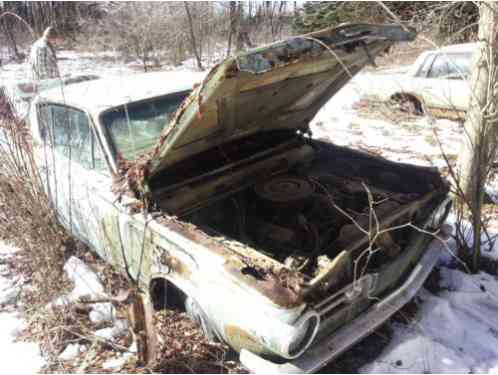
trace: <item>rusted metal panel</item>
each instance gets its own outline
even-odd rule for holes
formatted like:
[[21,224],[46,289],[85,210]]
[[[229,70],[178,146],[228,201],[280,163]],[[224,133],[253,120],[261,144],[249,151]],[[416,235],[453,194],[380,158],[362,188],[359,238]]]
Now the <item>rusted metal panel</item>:
[[234,349],[239,352],[243,348],[252,352],[256,353],[260,353],[264,351],[264,347],[255,337],[245,330],[234,325],[226,325],[225,328],[225,335],[227,338],[227,340]]
[[[349,80],[351,72],[356,72],[369,62],[371,57],[364,51],[367,47],[371,56],[382,52],[396,41],[413,39],[415,34],[396,26],[362,25],[345,25],[337,28],[328,29],[300,37],[296,37],[248,52],[233,58],[229,58],[213,69],[180,109],[174,119],[166,128],[153,152],[144,166],[149,169],[149,174],[154,175],[169,165],[208,148],[252,132],[276,129],[281,126],[300,128],[303,124],[301,120],[295,121],[291,115],[287,114],[285,123],[278,121],[278,117],[311,89],[304,81],[308,80],[313,81],[317,74],[334,71],[339,66],[343,67],[335,80],[342,86]],[[273,101],[264,103],[255,94],[252,100],[244,103],[244,107],[257,109],[245,115],[243,120],[236,120],[233,132],[222,131],[218,122],[219,102],[226,108],[229,103],[224,98],[238,98],[242,91],[255,90],[261,87],[301,76],[303,81],[301,90],[295,88],[275,97]],[[306,116],[308,122],[319,109],[318,103],[322,104],[341,87],[337,86],[332,90],[324,92],[311,100],[308,106],[309,112]],[[256,110],[262,105],[267,106],[264,111]],[[257,121],[257,116],[264,117],[266,121]],[[300,116],[300,112],[294,112],[297,120]]]

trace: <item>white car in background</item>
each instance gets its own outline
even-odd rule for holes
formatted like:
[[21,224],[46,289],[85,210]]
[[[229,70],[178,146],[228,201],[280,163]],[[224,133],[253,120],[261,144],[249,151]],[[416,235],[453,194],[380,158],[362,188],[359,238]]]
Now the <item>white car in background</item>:
[[401,103],[404,109],[413,113],[427,113],[438,117],[463,118],[467,109],[470,95],[469,81],[473,54],[477,47],[477,43],[466,43],[468,44],[453,45],[422,53],[413,64],[406,69],[395,72],[387,70],[369,74],[366,78],[367,83],[365,99],[384,102],[396,101]]

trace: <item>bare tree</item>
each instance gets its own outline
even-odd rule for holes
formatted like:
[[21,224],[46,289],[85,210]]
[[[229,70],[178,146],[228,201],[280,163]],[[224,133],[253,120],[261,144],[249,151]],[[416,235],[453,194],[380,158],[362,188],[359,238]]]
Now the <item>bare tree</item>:
[[171,28],[171,20],[175,18],[175,10],[166,3],[134,2],[114,3],[109,6],[106,17],[98,23],[89,20],[86,31],[86,36],[91,35],[92,46],[100,45],[104,49],[110,49],[118,51],[127,57],[132,57],[140,62],[144,71],[148,71],[153,66],[159,66],[160,56],[161,51],[170,45],[170,40],[175,40],[175,28]]
[[497,101],[498,33],[498,4],[491,2],[482,2],[478,5],[480,14],[478,35],[480,42],[480,46],[474,58],[475,63],[470,82],[472,95],[470,101],[464,126],[465,135],[462,144],[461,157],[459,161],[458,177],[462,190],[458,200],[459,206],[468,206],[470,216],[473,229],[473,249],[472,264],[474,271],[478,270],[481,251],[481,240],[482,222],[481,217],[484,194],[484,186],[489,176],[492,164],[497,155],[497,123],[498,119],[497,112]]
[[189,8],[189,4],[185,0],[184,4],[186,15],[187,15],[190,34],[190,39],[193,51],[194,54],[196,59],[197,65],[200,70],[203,70],[203,68],[201,60],[200,53],[197,47],[196,38],[195,36],[193,22],[191,14]]
[[227,55],[228,57],[231,53],[232,44],[233,36],[236,35],[237,25],[237,5],[235,1],[230,1],[229,8],[229,29],[228,40]]

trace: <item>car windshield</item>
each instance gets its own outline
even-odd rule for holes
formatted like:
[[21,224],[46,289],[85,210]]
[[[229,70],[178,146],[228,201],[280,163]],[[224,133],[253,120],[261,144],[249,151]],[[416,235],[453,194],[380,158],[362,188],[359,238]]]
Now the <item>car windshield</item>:
[[159,136],[163,129],[169,122],[177,109],[189,92],[184,92],[166,96],[138,103],[133,103],[118,107],[107,112],[102,116],[102,121],[109,133],[115,148],[118,157],[128,160],[132,160],[145,152],[150,151],[157,141]]

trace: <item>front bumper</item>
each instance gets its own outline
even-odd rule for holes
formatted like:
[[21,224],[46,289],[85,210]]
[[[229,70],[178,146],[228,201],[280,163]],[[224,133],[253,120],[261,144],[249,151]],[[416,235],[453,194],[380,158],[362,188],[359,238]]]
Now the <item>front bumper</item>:
[[436,264],[445,246],[440,241],[435,239],[429,245],[426,251],[407,279],[400,287],[383,299],[373,305],[349,324],[335,331],[331,336],[313,344],[305,353],[296,359],[282,364],[277,364],[261,357],[243,348],[240,353],[240,362],[250,371],[256,373],[311,373],[317,371],[359,341],[371,333],[397,311],[413,298],[425,281]]

